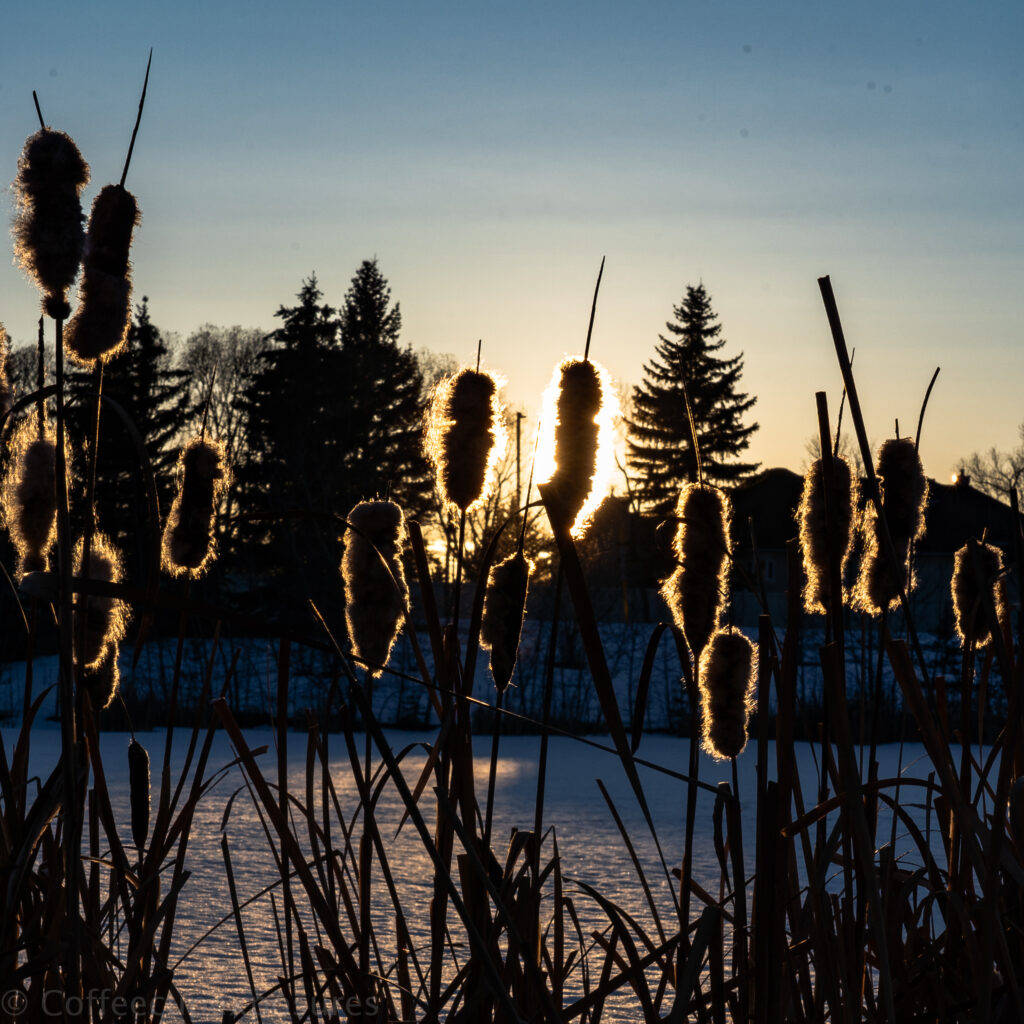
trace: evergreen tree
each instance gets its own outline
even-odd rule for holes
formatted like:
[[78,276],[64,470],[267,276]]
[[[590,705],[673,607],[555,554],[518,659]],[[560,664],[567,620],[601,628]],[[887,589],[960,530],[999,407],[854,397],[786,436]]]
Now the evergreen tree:
[[345,379],[350,382],[351,393],[343,408],[341,459],[345,474],[343,515],[358,501],[388,494],[410,514],[417,514],[428,506],[432,486],[430,470],[422,451],[422,429],[425,404],[423,378],[417,358],[408,346],[400,346],[401,315],[399,303],[391,304],[391,291],[374,258],[363,262],[351,282],[340,312],[339,325]]
[[430,486],[428,467],[421,452],[422,378],[415,355],[398,343],[402,316],[374,259],[362,263],[338,312],[324,303],[315,276],[304,282],[295,307],[281,307],[276,314],[283,325],[270,336],[270,347],[260,354],[256,371],[239,404],[245,422],[244,461],[236,470],[239,512],[268,517],[241,522],[238,538],[240,564],[248,577],[245,586],[255,604],[275,617],[285,615],[305,622],[309,596],[337,623],[343,594],[338,574],[344,534],[339,522],[359,500],[390,494],[409,512],[418,512],[425,505]]
[[717,485],[732,485],[757,469],[759,465],[738,461],[759,424],[744,425],[743,418],[757,400],[737,390],[743,364],[743,354],[728,359],[716,355],[726,343],[704,285],[688,286],[684,300],[674,308],[674,320],[665,324],[670,336],[660,335],[655,358],[644,365],[644,384],[633,389],[633,415],[628,424],[628,461],[635,478],[636,494],[645,509],[662,516],[671,514],[682,483],[698,479],[684,395],[685,384],[696,426],[704,480]]
[[[163,336],[151,319],[145,295],[136,309],[125,350],[103,368],[103,395],[117,403],[125,412],[141,438],[156,478],[161,517],[165,516],[174,494],[174,472],[189,407],[188,372],[173,367],[172,357]],[[95,500],[98,528],[111,537],[123,553],[129,578],[141,582],[154,552],[147,546],[152,535],[147,489],[135,439],[119,414],[107,403],[101,415],[96,477]],[[76,491],[84,497],[88,484],[89,452],[95,431],[95,377],[93,371],[78,371],[70,374],[68,411],[73,437],[86,442],[74,466],[78,478]],[[84,522],[84,506],[78,501],[74,510],[79,530]]]

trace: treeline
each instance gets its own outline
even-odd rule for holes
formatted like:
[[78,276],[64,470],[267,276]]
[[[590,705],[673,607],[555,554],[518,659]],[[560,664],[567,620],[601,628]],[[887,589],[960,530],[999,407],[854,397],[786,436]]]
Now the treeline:
[[[128,579],[144,584],[153,533],[142,449],[153,471],[162,520],[173,498],[180,449],[189,438],[203,433],[224,443],[232,475],[218,518],[219,557],[207,577],[191,584],[194,591],[277,625],[309,620],[308,598],[335,614],[343,603],[338,576],[343,517],[358,500],[389,494],[415,517],[429,513],[433,500],[431,476],[421,443],[423,413],[438,361],[426,367],[401,337],[401,312],[375,259],[362,262],[337,308],[326,302],[315,275],[303,282],[294,303],[276,310],[277,328],[269,334],[253,329],[203,326],[173,348],[154,320],[146,297],[135,307],[126,350],[103,367],[104,411],[99,423],[95,491],[97,523],[123,551]],[[68,383],[68,425],[75,457],[72,472],[84,475],[96,430],[97,372],[71,373]],[[16,398],[34,391],[38,383],[37,348],[28,344],[11,352],[7,369]],[[72,516],[83,521],[86,509],[77,508]]]

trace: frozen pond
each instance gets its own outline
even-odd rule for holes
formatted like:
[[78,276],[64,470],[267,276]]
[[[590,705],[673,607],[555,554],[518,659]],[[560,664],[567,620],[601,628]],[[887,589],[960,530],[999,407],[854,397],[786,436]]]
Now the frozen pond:
[[[544,824],[556,831],[565,876],[592,884],[647,926],[652,918],[620,835],[595,780],[604,782],[636,847],[667,925],[674,919],[672,898],[648,829],[616,756],[560,736],[551,739]],[[224,1009],[239,1010],[251,999],[232,919],[217,928],[186,956],[191,945],[231,912],[221,848],[222,820],[229,797],[243,785],[238,768],[199,804],[186,864],[191,874],[180,901],[173,943],[176,981],[195,1021],[220,1022]],[[386,788],[377,812],[414,941],[426,947],[432,868],[411,823],[393,840],[402,807],[395,789]],[[495,806],[494,845],[499,858],[513,828],[533,828],[539,737],[502,737]],[[265,834],[247,792],[243,789],[234,801],[226,824],[240,900],[253,896],[276,877]],[[668,867],[679,867],[683,848],[686,784],[649,769],[639,769]],[[258,990],[274,985],[279,971],[276,934],[269,901],[264,897],[242,912]],[[127,735],[116,733],[102,736],[102,753],[124,843],[131,844],[128,820]],[[702,792],[698,807],[694,873],[696,881],[717,896],[719,871],[712,840],[713,794]],[[753,859],[757,751],[752,743],[738,761],[745,849]],[[657,734],[645,736],[637,756],[684,773],[688,763],[688,740]],[[342,736],[330,736],[331,773],[345,814],[351,815],[358,801]],[[32,770],[47,773],[59,754],[59,731],[49,724],[34,731]],[[304,788],[306,738],[304,733],[289,733],[289,786],[300,795]],[[268,746],[260,761],[269,780],[277,777],[274,733],[267,729],[246,732],[250,747]],[[806,806],[815,804],[815,765],[808,744],[796,744]],[[153,763],[153,799],[156,804],[164,733],[139,733]],[[490,739],[475,737],[478,800],[484,804]],[[910,776],[927,777],[921,745],[905,744],[902,767]],[[712,784],[731,780],[730,767],[701,756],[701,779]],[[900,747],[879,747],[880,778],[897,775]],[[600,912],[581,892],[575,899],[586,929],[606,923]],[[388,732],[393,750],[434,740],[434,733]],[[228,763],[234,756],[226,735],[216,734],[209,770]],[[382,934],[391,933],[390,904],[383,886],[375,883]],[[405,776],[413,786],[426,753],[418,746],[405,761]],[[632,1020],[627,1003],[606,1009],[605,1020]],[[181,764],[189,734],[176,733],[173,763]],[[434,820],[434,800],[427,790],[420,802],[429,826]],[[879,843],[888,838],[888,818],[880,814]],[[769,744],[769,777],[775,776],[775,744]],[[4,728],[2,736],[9,752],[16,732]],[[920,802],[920,789],[907,791],[906,801]],[[912,812],[923,825],[924,812]]]

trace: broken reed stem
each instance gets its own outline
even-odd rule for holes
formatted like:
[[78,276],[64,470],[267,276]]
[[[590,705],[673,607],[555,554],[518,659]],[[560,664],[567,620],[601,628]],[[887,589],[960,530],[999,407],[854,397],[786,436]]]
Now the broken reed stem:
[[137,115],[119,185],[123,188],[126,180],[143,111],[148,85],[148,81],[152,58],[152,48],[150,48],[141,96],[138,107]]
[[596,305],[605,263],[605,256],[602,257],[594,292],[590,314],[584,354],[584,361],[589,361],[589,353],[596,310]]
[[915,437],[915,451],[919,451],[920,445],[920,441],[924,418],[930,396],[935,383],[940,371],[940,367],[936,367],[926,391],[922,404],[919,416],[917,428],[917,433]]

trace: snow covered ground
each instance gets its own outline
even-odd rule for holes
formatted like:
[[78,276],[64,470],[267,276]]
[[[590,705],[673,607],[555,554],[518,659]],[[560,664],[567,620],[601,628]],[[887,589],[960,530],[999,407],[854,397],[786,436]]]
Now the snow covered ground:
[[[594,780],[604,781],[646,868],[660,911],[671,919],[672,901],[647,829],[616,756],[557,736],[551,743],[545,823],[555,828],[566,875],[594,885],[647,925],[651,917],[618,832]],[[192,873],[184,891],[175,930],[176,979],[196,1021],[219,1022],[224,1009],[238,1010],[249,1000],[248,988],[232,921],[220,925],[191,953],[188,948],[231,911],[220,847],[222,817],[229,797],[243,785],[237,768],[200,804],[189,849],[188,868]],[[431,872],[415,831],[407,826],[397,840],[390,840],[401,812],[396,792],[385,790],[379,813],[415,941],[426,944]],[[534,736],[503,737],[496,803],[495,836],[507,838],[513,827],[532,828],[539,738]],[[259,819],[244,791],[233,804],[224,829],[230,841],[240,898],[250,897],[276,876]],[[668,865],[678,866],[683,848],[685,784],[648,769],[640,771]],[[259,989],[274,984],[277,942],[269,902],[264,898],[242,913]],[[109,732],[101,738],[102,753],[125,842],[129,842],[127,735]],[[695,879],[716,894],[719,872],[712,841],[712,795],[702,794],[698,810]],[[688,760],[688,740],[665,735],[647,735],[642,742],[638,756],[685,773]],[[738,761],[745,847],[752,853],[754,829],[755,752],[751,746]],[[331,768],[343,807],[354,808],[357,799],[341,737],[331,737]],[[59,730],[51,725],[34,729],[31,769],[36,772],[49,770],[59,754]],[[289,734],[290,782],[299,786],[304,774],[305,736],[299,732]],[[797,759],[808,804],[815,787],[815,762],[808,744],[797,744]],[[268,745],[263,761],[268,775],[277,775],[273,732],[267,728],[247,732],[251,746]],[[919,778],[928,774],[921,747],[908,743],[903,752],[902,770]],[[154,763],[154,794],[158,785],[164,733],[139,733]],[[880,777],[896,776],[901,751],[896,745],[879,748]],[[634,1021],[635,1008],[626,994],[609,1007],[605,1020]],[[729,780],[729,767],[701,757],[701,778],[712,783]],[[434,733],[389,732],[393,749],[432,740]],[[210,769],[229,762],[234,755],[224,734],[217,734]],[[478,790],[485,791],[487,740],[476,740]],[[603,924],[600,912],[579,893],[576,902],[587,925]],[[406,778],[414,778],[423,758],[422,748],[409,757]],[[176,737],[173,764],[180,764],[187,738],[181,731]],[[15,734],[10,727],[0,731],[9,751]],[[888,822],[883,814],[878,836],[888,836]],[[923,810],[910,810],[923,827]],[[432,798],[423,803],[432,821]],[[768,758],[774,776],[774,744]]]

